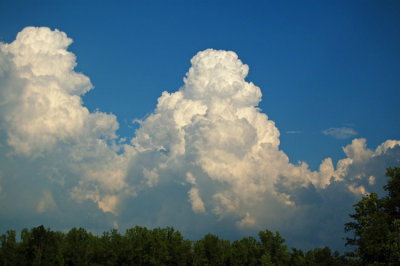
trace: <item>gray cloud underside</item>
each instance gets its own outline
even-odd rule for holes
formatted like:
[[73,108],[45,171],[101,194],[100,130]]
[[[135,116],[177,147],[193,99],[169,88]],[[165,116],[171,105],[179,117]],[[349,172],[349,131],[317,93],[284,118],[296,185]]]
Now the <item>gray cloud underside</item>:
[[[14,42],[0,45],[0,213],[2,219],[1,229],[46,222],[56,228],[83,226],[91,230],[104,230],[113,226],[123,228],[139,224],[151,227],[173,225],[188,235],[196,237],[209,232],[218,232],[223,236],[239,236],[267,228],[281,231],[292,243],[307,247],[318,245],[332,245],[337,248],[343,231],[343,226],[352,204],[367,192],[380,190],[385,181],[385,167],[399,165],[400,141],[389,139],[373,150],[367,148],[365,139],[355,139],[343,149],[346,156],[334,166],[330,157],[321,162],[319,171],[311,171],[305,162],[294,166],[280,147],[280,133],[273,122],[257,108],[262,96],[260,88],[245,79],[250,68],[239,60],[234,52],[208,49],[200,52],[191,59],[191,66],[184,79],[184,85],[175,92],[163,92],[154,111],[140,123],[140,127],[128,144],[121,144],[115,133],[119,126],[116,116],[98,111],[90,112],[82,103],[82,96],[93,87],[88,77],[74,71],[76,56],[67,50],[72,41],[62,31],[30,27],[21,31]],[[340,136],[335,130],[330,130],[327,134]]]

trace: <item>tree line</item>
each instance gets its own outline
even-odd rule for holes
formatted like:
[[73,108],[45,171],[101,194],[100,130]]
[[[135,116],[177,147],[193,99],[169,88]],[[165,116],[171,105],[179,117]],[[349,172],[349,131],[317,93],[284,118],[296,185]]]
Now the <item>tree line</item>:
[[343,265],[349,261],[337,252],[332,252],[328,247],[311,250],[305,253],[300,250],[294,248],[290,251],[284,243],[285,241],[278,232],[274,233],[268,230],[260,231],[257,239],[253,237],[248,237],[231,242],[212,234],[208,234],[198,241],[192,241],[185,239],[180,232],[171,227],[150,229],[138,226],[126,230],[125,234],[121,234],[115,229],[104,233],[100,236],[95,235],[82,228],[74,228],[66,233],[51,230],[41,225],[28,230],[24,228],[21,232],[21,240],[17,241],[15,231],[10,230],[1,236],[0,260],[2,265]]
[[388,192],[388,196],[380,198],[374,193],[367,195],[358,203],[354,205],[356,213],[350,214],[351,222],[345,224],[345,231],[352,233],[352,237],[347,238],[346,245],[351,245],[355,247],[354,251],[341,255],[338,251],[332,252],[329,247],[312,249],[306,252],[296,248],[289,249],[279,232],[274,233],[268,230],[260,231],[257,238],[253,237],[245,237],[239,240],[229,241],[212,234],[205,235],[202,239],[195,241],[186,240],[181,233],[172,227],[149,229],[145,227],[137,226],[126,230],[124,235],[115,230],[107,231],[99,236],[88,232],[83,228],[73,228],[65,233],[40,226],[29,229],[22,229],[19,241],[14,230],[9,230],[0,236],[0,265],[400,265],[400,167],[387,169],[388,183],[384,188]]

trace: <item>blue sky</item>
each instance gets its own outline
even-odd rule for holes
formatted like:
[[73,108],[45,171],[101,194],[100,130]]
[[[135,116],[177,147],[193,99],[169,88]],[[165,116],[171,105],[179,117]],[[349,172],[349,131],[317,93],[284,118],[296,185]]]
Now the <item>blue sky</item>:
[[[195,205],[194,196],[203,196],[204,224],[192,230],[184,223],[176,226],[190,235],[200,235],[208,230],[223,235],[243,235],[264,225],[287,232],[291,244],[307,242],[308,247],[323,244],[325,238],[307,239],[270,221],[269,218],[251,216],[258,206],[241,202],[246,200],[232,192],[229,197],[241,211],[221,211],[223,208],[210,199],[220,199],[227,188],[211,192],[209,186],[215,186],[200,180],[209,178],[215,182],[214,173],[203,164],[199,169],[188,170],[188,165],[181,165],[183,180],[167,182],[155,188],[149,180],[149,188],[136,189],[141,183],[139,174],[132,174],[140,171],[146,180],[172,173],[156,165],[161,155],[136,155],[145,153],[138,147],[143,143],[139,137],[135,145],[135,130],[140,128],[135,118],[142,121],[142,133],[151,136],[161,128],[152,128],[148,119],[159,113],[162,118],[162,109],[155,109],[164,90],[172,94],[186,86],[183,80],[190,67],[196,66],[189,61],[199,52],[207,49],[234,51],[242,62],[250,67],[245,81],[253,83],[260,88],[262,99],[257,105],[280,132],[280,147],[273,151],[284,151],[293,167],[300,167],[298,162],[307,162],[309,171],[318,171],[322,161],[331,158],[336,171],[340,171],[336,164],[339,160],[352,156],[351,149],[375,158],[380,157],[379,171],[391,162],[398,162],[398,149],[378,157],[377,147],[388,140],[399,140],[400,130],[400,5],[396,1],[4,1],[0,3],[0,42],[11,44],[26,26],[46,27],[66,33],[74,42],[66,49],[76,56],[75,70],[89,77],[94,89],[79,94],[83,103],[92,115],[97,110],[111,121],[113,118],[105,115],[114,114],[115,122],[104,122],[113,129],[116,122],[120,128],[114,132],[119,136],[106,141],[121,143],[120,138],[126,138],[126,143],[135,147],[135,152],[126,152],[130,147],[116,153],[124,155],[130,163],[127,163],[127,173],[122,178],[126,188],[122,194],[119,186],[111,191],[102,191],[102,181],[95,185],[99,195],[89,194],[89,189],[79,210],[60,202],[88,188],[76,187],[76,179],[69,188],[53,187],[53,181],[47,184],[42,201],[38,199],[37,211],[43,214],[49,205],[52,212],[43,221],[59,228],[80,224],[103,230],[110,224],[94,225],[93,219],[76,222],[72,218],[68,224],[57,221],[55,212],[87,213],[91,207],[99,218],[106,214],[111,224],[118,223],[122,229],[134,221],[149,226],[162,226],[175,220],[162,218],[173,214],[162,214],[162,209],[155,201],[176,188],[183,197],[189,193],[188,216],[192,215],[189,202],[194,213],[202,213],[201,205]],[[66,179],[70,175],[84,176],[75,166],[65,167],[65,173],[56,162],[51,173],[34,160],[59,157],[51,155],[55,148],[40,148],[40,142],[32,136],[29,151],[18,150],[17,144],[10,142],[11,136],[24,133],[8,131],[4,123],[0,132],[4,151],[18,154],[1,158],[3,191],[22,186],[25,174],[11,165],[29,161],[29,169],[39,169],[46,176],[59,175]],[[138,209],[145,200],[151,208],[161,208],[159,214],[142,214],[143,219],[131,220],[129,215],[110,211],[112,199],[128,214],[129,204]],[[302,187],[311,189],[312,185],[326,192],[342,185],[323,184],[307,175],[308,181]],[[15,211],[12,218],[0,226],[2,230],[14,223],[24,227],[23,210]],[[359,192],[348,198],[349,207],[359,198],[362,189],[357,190],[353,180],[345,185]],[[378,170],[364,167],[352,176],[372,176],[367,170],[374,173],[374,179]],[[300,195],[287,188],[277,191],[301,202]],[[55,145],[65,145],[65,136],[55,136]],[[237,223],[258,225],[246,230],[237,228]],[[186,191],[172,185],[187,180]],[[335,229],[324,232],[339,232],[343,224],[328,225]],[[64,198],[56,199],[57,190],[67,191]],[[229,232],[221,233],[224,223],[232,225]],[[42,218],[33,212],[30,222],[38,221]],[[341,240],[328,242],[340,250]],[[119,169],[114,161],[106,161],[116,172]],[[8,192],[8,203],[18,194]],[[158,218],[159,223],[147,223],[146,219]],[[365,139],[366,147],[361,142],[352,142],[354,138]],[[187,176],[199,172],[195,182]],[[13,182],[7,181],[10,174],[17,176]],[[346,179],[337,172],[337,182]],[[14,111],[2,111],[13,118]],[[342,147],[349,147],[349,154],[345,154]],[[217,56],[208,52],[203,58]],[[172,206],[179,198],[170,198]],[[269,204],[268,210],[280,210]],[[102,133],[94,138],[106,139]],[[11,217],[5,210],[0,215]],[[376,190],[384,181],[376,182]],[[244,134],[242,140],[252,139]],[[149,165],[144,171],[140,165]],[[35,155],[36,148],[41,155]]]

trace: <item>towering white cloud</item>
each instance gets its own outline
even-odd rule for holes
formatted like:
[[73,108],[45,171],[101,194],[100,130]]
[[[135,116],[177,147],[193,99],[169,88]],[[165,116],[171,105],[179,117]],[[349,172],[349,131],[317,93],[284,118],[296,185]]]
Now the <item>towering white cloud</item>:
[[[76,57],[66,49],[73,42],[62,31],[30,27],[20,32],[14,42],[0,45],[0,149],[1,153],[0,194],[6,200],[0,203],[0,216],[12,213],[21,220],[23,210],[28,207],[40,214],[57,215],[61,213],[90,213],[91,217],[105,217],[109,226],[116,224],[121,227],[146,219],[153,225],[175,224],[177,215],[195,228],[208,231],[204,224],[226,223],[241,230],[256,230],[268,228],[282,231],[292,240],[299,236],[303,241],[310,234],[317,235],[311,244],[330,244],[325,235],[341,232],[348,209],[343,208],[350,205],[363,194],[383,186],[385,167],[399,164],[400,152],[400,140],[387,140],[374,151],[367,148],[365,139],[355,139],[343,149],[346,157],[334,165],[330,157],[322,162],[318,171],[311,171],[305,162],[294,165],[280,148],[279,131],[273,122],[257,106],[261,100],[261,91],[257,86],[245,80],[249,70],[248,66],[242,63],[234,52],[209,50],[201,51],[191,59],[192,64],[180,89],[174,92],[163,92],[153,113],[143,120],[130,144],[120,145],[116,133],[118,123],[115,115],[98,112],[91,113],[82,104],[81,96],[92,88],[89,78],[74,71]],[[10,201],[27,202],[16,191],[21,188],[29,195],[33,205],[10,208]],[[180,226],[190,232],[188,224]],[[18,168],[20,164],[27,165],[23,170]],[[32,184],[28,189],[20,184]],[[77,220],[86,219],[78,215]]]
[[[337,195],[344,194],[349,201],[348,206],[352,204],[356,198],[376,188],[375,182],[366,181],[378,175],[382,181],[386,167],[397,162],[393,159],[399,156],[399,141],[386,141],[375,152],[366,148],[365,139],[356,139],[343,149],[348,158],[339,161],[335,169],[331,158],[324,159],[318,171],[311,171],[306,163],[292,165],[285,153],[279,149],[279,132],[275,125],[257,106],[261,99],[260,89],[250,82],[244,81],[249,69],[237,57],[236,53],[209,49],[198,53],[191,61],[192,65],[187,74],[183,85],[177,92],[171,93],[166,92],[159,98],[157,107],[153,114],[143,121],[132,142],[136,149],[159,154],[151,167],[171,170],[174,176],[160,175],[160,179],[185,181],[189,184],[188,191],[188,201],[192,204],[192,209],[198,216],[208,210],[220,220],[233,219],[238,227],[263,229],[266,225],[281,229],[283,224],[299,219],[305,223],[300,230],[307,228],[311,230],[320,219],[310,218],[317,215],[321,206],[312,206],[311,202],[325,202],[326,206],[333,204],[331,199],[326,199],[334,189]],[[341,212],[341,220],[334,234],[342,232],[345,214]],[[367,165],[372,162],[381,162],[370,169]],[[382,147],[390,147],[392,154],[387,153],[388,149]],[[306,213],[311,216],[300,217]]]
[[[68,182],[75,188],[70,191],[75,198],[89,198],[97,202],[104,211],[111,211],[115,201],[109,199],[109,193],[120,192],[125,186],[125,167],[123,156],[117,155],[115,145],[108,145],[116,139],[115,131],[119,128],[115,115],[100,112],[90,113],[82,104],[81,96],[92,88],[89,78],[82,74],[74,71],[76,64],[74,54],[66,50],[72,41],[66,34],[57,30],[53,31],[47,28],[28,27],[19,33],[15,41],[9,44],[1,44],[1,74],[2,78],[1,87],[1,113],[0,122],[3,139],[2,143],[7,145],[10,149],[3,149],[3,155],[6,150],[11,154],[25,157],[35,161],[36,167],[54,170],[54,173],[46,173],[58,182]],[[49,204],[40,200],[37,210],[43,212]],[[50,194],[46,194],[45,201],[50,202]],[[68,173],[59,172],[63,167]],[[60,180],[71,179],[75,176],[76,180]],[[101,192],[105,193],[103,198]]]

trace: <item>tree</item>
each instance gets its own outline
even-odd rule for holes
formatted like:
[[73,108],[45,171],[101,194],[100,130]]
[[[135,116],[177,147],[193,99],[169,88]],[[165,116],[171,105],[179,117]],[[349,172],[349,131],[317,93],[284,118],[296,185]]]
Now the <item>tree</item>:
[[349,215],[354,221],[345,224],[345,232],[353,232],[353,237],[347,238],[346,245],[356,246],[356,249],[352,255],[359,258],[363,264],[389,264],[396,265],[400,264],[400,254],[399,245],[400,229],[400,167],[395,168],[388,168],[386,174],[389,179],[384,188],[388,193],[388,196],[380,199],[376,193],[372,193],[365,196],[359,202],[354,205],[355,209],[355,213]]
[[280,233],[276,231],[275,236],[269,229],[264,231],[260,231],[258,235],[259,235],[262,244],[261,248],[262,252],[261,263],[263,265],[287,265],[290,261],[291,256],[286,245],[284,245],[285,239],[281,237]]
[[222,239],[214,235],[209,233],[209,234],[205,235],[202,239],[195,242],[193,250],[193,265],[230,265],[231,258],[230,241]]
[[33,257],[32,259],[33,265],[58,265],[63,264],[63,260],[61,251],[60,247],[63,240],[63,234],[56,232],[51,231],[49,228],[45,229],[43,225],[39,226],[31,230],[30,239],[30,245],[33,251]]
[[0,265],[15,265],[17,264],[17,260],[18,254],[17,255],[18,245],[16,241],[16,232],[13,230],[9,230],[6,232],[7,233],[0,236],[0,242],[1,246],[0,251]]
[[232,261],[233,261],[235,265],[259,265],[258,260],[260,252],[260,243],[253,237],[247,237],[240,240],[237,240],[233,242],[231,246],[232,252]]
[[168,227],[161,230],[163,240],[166,244],[168,254],[163,262],[166,265],[188,265],[191,261],[191,242],[188,240],[184,240],[183,236],[179,231],[175,231],[173,227]]
[[67,265],[83,265],[87,264],[88,258],[89,236],[85,229],[81,228],[77,229],[78,228],[72,228],[66,235],[64,241],[63,249],[64,259],[64,263]]

